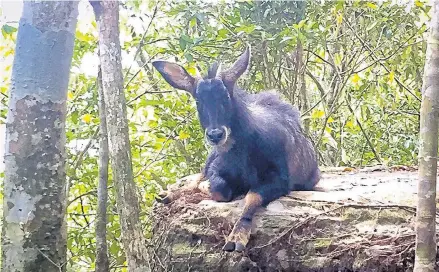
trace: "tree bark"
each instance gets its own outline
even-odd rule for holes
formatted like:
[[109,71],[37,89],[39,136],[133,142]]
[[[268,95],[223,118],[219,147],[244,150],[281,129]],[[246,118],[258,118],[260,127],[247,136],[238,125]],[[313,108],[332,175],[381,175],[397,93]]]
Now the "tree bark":
[[15,55],[13,66],[6,131],[4,200],[3,209],[2,256],[2,271],[14,272],[23,271],[42,271],[46,272],[57,271],[65,271],[66,255],[66,223],[65,218],[66,204],[65,139],[66,102],[70,68],[73,51],[75,30],[77,19],[78,1],[56,1],[37,2],[25,1],[19,25]]
[[439,0],[433,1],[432,11],[430,36],[427,43],[427,47],[422,94],[420,125],[419,177],[418,188],[418,197],[416,223],[416,250],[414,271],[419,272],[436,271],[435,264],[437,248],[436,241],[436,228],[435,224],[436,212],[436,189],[438,137],[439,97]]
[[91,2],[94,10],[99,31],[99,47],[103,90],[106,112],[110,158],[117,195],[117,205],[122,231],[122,241],[127,259],[128,269],[130,272],[139,271],[149,271],[146,247],[146,241],[142,232],[139,216],[139,204],[133,179],[130,144],[128,130],[128,121],[126,115],[126,100],[123,91],[123,79],[121,61],[121,51],[119,39],[119,17],[118,2],[114,1]]
[[107,133],[106,116],[105,112],[106,110],[102,85],[102,74],[100,65],[99,64],[98,79],[98,89],[99,105],[100,127],[99,165],[99,176],[97,193],[98,199],[98,203],[96,223],[96,259],[95,272],[105,272],[109,271],[109,265],[107,247],[106,235],[107,215],[106,211],[107,207],[108,189],[107,191],[108,181],[108,173],[109,157]]

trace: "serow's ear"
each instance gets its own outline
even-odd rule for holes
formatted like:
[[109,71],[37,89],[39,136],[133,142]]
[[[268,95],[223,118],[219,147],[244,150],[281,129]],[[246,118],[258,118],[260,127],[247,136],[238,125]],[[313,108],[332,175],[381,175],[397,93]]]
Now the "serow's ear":
[[152,64],[159,72],[163,77],[172,87],[189,92],[189,93],[193,94],[195,90],[197,80],[193,77],[181,66],[175,63],[170,62],[166,61],[157,60],[152,62]]
[[221,77],[226,87],[231,91],[232,91],[236,82],[243,73],[248,69],[250,61],[251,51],[250,45],[249,45],[244,52],[229,69],[225,71],[221,71]]

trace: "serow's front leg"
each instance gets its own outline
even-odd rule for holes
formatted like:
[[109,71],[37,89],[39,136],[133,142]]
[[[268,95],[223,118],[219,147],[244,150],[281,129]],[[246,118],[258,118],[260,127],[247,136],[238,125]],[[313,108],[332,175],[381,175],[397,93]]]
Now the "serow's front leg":
[[181,178],[183,179],[178,180],[176,184],[174,184],[166,191],[159,193],[159,198],[156,200],[164,204],[168,204],[174,201],[179,198],[185,193],[193,193],[194,190],[198,190],[202,192],[207,194],[209,193],[208,188],[208,181],[202,173],[198,173]]
[[268,205],[271,201],[275,200],[284,195],[288,194],[288,188],[282,183],[265,185],[255,190],[251,190],[246,194],[244,210],[241,216],[235,224],[233,229],[227,238],[223,250],[231,252],[232,251],[242,252],[246,247],[250,237],[254,215],[259,208]]
[[232,251],[236,251],[240,252],[244,250],[249,240],[251,232],[252,226],[253,217],[258,208],[262,206],[262,196],[255,192],[248,192],[245,198],[245,203],[244,210],[241,216],[235,224],[233,229],[227,238],[226,242],[223,248],[223,250],[231,252]]

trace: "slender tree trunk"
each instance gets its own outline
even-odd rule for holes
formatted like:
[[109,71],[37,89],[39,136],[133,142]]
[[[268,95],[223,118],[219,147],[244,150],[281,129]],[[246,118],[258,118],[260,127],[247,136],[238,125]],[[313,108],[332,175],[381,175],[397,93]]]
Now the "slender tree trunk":
[[106,114],[105,115],[106,110],[102,85],[102,74],[100,65],[99,64],[98,79],[99,111],[100,121],[100,135],[99,158],[99,177],[97,193],[98,199],[98,203],[96,223],[96,259],[95,272],[109,272],[109,263],[108,259],[106,235],[107,215],[106,211],[107,207],[108,189],[107,191],[108,181],[108,173],[109,157],[107,133]]
[[65,130],[66,102],[70,68],[73,51],[75,30],[77,19],[77,1],[46,1],[38,2],[24,1],[23,11],[19,25],[10,93],[5,152],[5,171],[2,244],[2,271],[8,272],[65,271],[66,255],[66,223],[65,219],[66,199],[65,150]]
[[137,271],[141,272],[145,271],[149,271],[146,247],[146,241],[143,235],[139,215],[139,204],[133,179],[131,159],[131,153],[128,130],[128,121],[126,115],[126,101],[123,90],[123,79],[121,61],[121,51],[119,39],[119,15],[118,2],[114,1],[108,1],[96,2],[91,2],[94,10],[99,31],[99,42],[100,60],[102,72],[102,81],[106,112],[110,158],[117,195],[117,206],[119,214],[122,231],[122,241],[127,259],[128,269],[131,272]]
[[437,271],[435,267],[437,247],[436,242],[436,231],[435,227],[436,209],[436,192],[438,141],[439,93],[439,6],[439,0],[433,1],[430,38],[428,39],[422,93],[420,128],[419,175],[417,212],[416,223],[416,250],[414,272],[429,272]]

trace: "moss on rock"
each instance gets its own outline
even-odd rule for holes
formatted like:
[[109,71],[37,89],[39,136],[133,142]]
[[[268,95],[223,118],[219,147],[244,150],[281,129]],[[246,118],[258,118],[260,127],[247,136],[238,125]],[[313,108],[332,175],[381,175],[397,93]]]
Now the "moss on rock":
[[[243,200],[237,200],[230,203],[217,203],[207,199],[189,203],[177,202],[165,206],[158,204],[154,210],[154,223],[151,262],[154,271],[326,271],[411,271],[413,265],[414,227],[412,223],[415,215],[413,207],[405,202],[411,203],[416,193],[416,173],[404,172],[390,173],[386,172],[360,173],[354,174],[325,174],[320,184],[326,192],[295,192],[272,203],[255,216],[254,227],[248,247],[244,253],[226,253],[221,250],[225,239],[242,210]],[[412,181],[404,186],[398,186],[402,177]],[[382,199],[389,199],[389,193],[405,197],[394,197],[391,203]],[[374,186],[367,186],[368,181]]]

